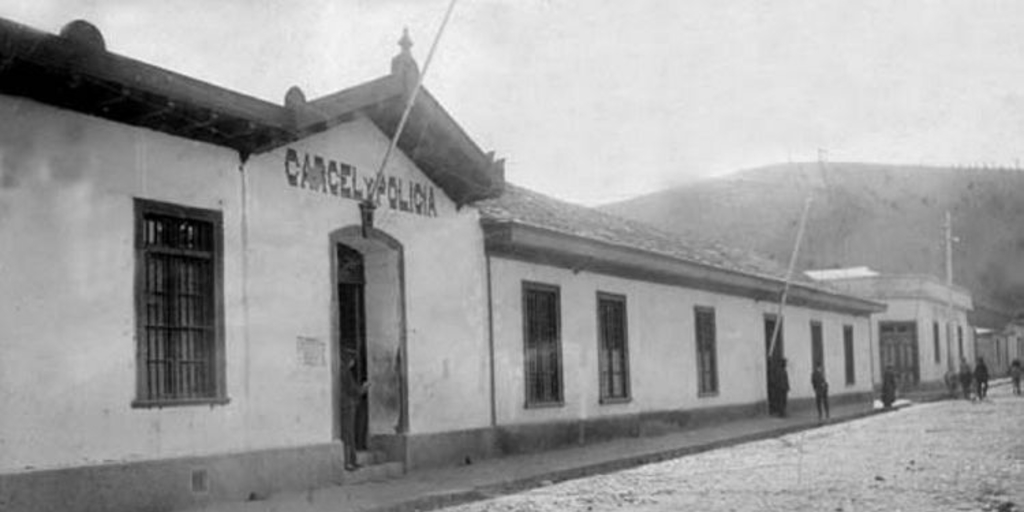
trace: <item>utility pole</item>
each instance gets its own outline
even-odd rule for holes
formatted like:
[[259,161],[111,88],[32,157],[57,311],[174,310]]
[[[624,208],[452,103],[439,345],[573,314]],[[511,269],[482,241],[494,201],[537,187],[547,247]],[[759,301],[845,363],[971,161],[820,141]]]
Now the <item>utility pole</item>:
[[947,319],[946,323],[947,331],[947,356],[948,366],[951,371],[954,367],[952,346],[953,328],[955,321],[953,305],[953,285],[952,262],[952,246],[953,238],[952,233],[951,214],[947,209],[945,217],[944,229],[945,247],[945,261],[947,293]]

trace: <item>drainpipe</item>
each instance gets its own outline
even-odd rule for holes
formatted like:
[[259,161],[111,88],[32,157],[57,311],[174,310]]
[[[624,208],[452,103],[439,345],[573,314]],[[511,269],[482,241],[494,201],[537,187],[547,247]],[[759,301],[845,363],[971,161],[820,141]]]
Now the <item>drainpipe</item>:
[[490,405],[491,425],[492,429],[496,428],[497,422],[496,408],[495,369],[494,326],[493,317],[493,304],[492,283],[491,260],[490,254],[486,254],[487,307],[488,336],[490,391]]
[[251,408],[250,399],[251,369],[251,343],[250,336],[251,330],[250,321],[249,292],[249,263],[248,254],[249,250],[248,229],[248,193],[247,186],[248,176],[245,165],[249,157],[247,153],[240,152],[238,168],[240,179],[240,208],[241,278],[241,299],[243,318],[243,337],[245,350],[243,376],[243,394],[245,398],[245,405],[243,409],[243,414],[245,418],[245,438],[250,430],[249,413]]

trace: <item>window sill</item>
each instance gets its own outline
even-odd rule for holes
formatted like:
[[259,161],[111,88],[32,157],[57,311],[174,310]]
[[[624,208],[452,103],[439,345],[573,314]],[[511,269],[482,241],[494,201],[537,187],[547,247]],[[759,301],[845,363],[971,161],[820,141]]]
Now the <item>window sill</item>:
[[606,405],[627,404],[631,402],[631,397],[608,397],[600,398],[599,403],[602,405]]
[[560,408],[564,406],[564,401],[558,401],[556,402],[528,402],[524,405],[525,409],[535,409],[556,408]]
[[132,401],[131,407],[137,409],[146,409],[172,407],[203,406],[207,405],[211,407],[219,405],[225,405],[230,402],[230,398],[226,397],[215,397],[211,398],[175,399],[158,400],[156,399],[137,399]]
[[699,392],[698,394],[698,398],[712,398],[720,396],[718,391],[711,391],[709,392]]

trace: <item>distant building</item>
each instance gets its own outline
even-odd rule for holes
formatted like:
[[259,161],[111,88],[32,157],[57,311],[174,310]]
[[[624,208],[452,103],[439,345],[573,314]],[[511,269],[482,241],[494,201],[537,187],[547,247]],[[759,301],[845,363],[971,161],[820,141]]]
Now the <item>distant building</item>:
[[[501,163],[480,149],[428,91],[422,90],[394,158],[380,180],[374,179],[418,72],[405,39],[388,75],[308,102],[298,88],[279,106],[105,51],[101,33],[84,22],[71,23],[59,37],[0,19],[0,259],[0,510],[167,510],[279,491],[358,481],[362,476],[444,464],[764,414],[768,341],[777,321],[784,324],[772,357],[788,359],[794,409],[812,404],[811,368],[822,364],[837,402],[871,400],[871,316],[885,305],[802,281],[794,284],[783,320],[775,316],[783,281],[777,269],[752,256],[687,242],[647,227],[506,184]],[[355,354],[357,379],[371,383],[354,414],[356,446],[372,468],[355,473],[342,471],[340,385],[343,353]]]
[[968,323],[967,315],[973,309],[970,291],[958,286],[950,287],[937,278],[926,275],[885,275],[861,268],[856,271],[808,271],[807,275],[816,278],[840,291],[886,304],[887,310],[871,317],[875,383],[880,385],[882,373],[886,367],[892,367],[899,377],[901,390],[923,389],[943,386],[945,373],[951,368],[959,369],[961,360],[966,360],[973,368],[975,355],[974,346],[974,331]]
[[984,358],[992,376],[1003,376],[1007,375],[1010,365],[1015,360],[1020,360],[1024,365],[1024,321],[1017,319],[1007,324],[1001,329],[975,328],[976,351],[977,357]]

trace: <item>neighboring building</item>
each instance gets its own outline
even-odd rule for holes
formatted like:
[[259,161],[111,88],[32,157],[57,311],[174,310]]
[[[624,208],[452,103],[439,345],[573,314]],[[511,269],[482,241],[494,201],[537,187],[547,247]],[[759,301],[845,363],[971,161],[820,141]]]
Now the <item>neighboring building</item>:
[[880,385],[882,372],[889,366],[898,374],[901,390],[944,387],[944,378],[949,368],[959,369],[960,360],[965,360],[973,367],[975,357],[973,331],[966,316],[973,309],[970,291],[958,286],[950,287],[938,279],[928,275],[883,275],[872,272],[845,273],[836,271],[808,271],[807,275],[827,283],[842,292],[848,293],[886,304],[888,310],[872,317],[873,353],[878,354],[874,374],[875,383]]
[[[282,107],[107,52],[97,29],[76,21],[55,37],[0,19],[0,239],[0,510],[165,510],[358,479],[341,469],[340,353],[355,352],[358,378],[370,382],[370,392],[356,413],[356,446],[381,467],[405,469],[630,435],[761,413],[766,396],[766,338],[774,323],[782,281],[774,266],[718,248],[685,243],[644,226],[504,184],[503,165],[479,149],[429,92],[423,90],[383,181],[373,179],[418,72],[406,38],[388,76],[308,102],[297,88],[289,91]],[[871,399],[870,316],[885,306],[800,281],[793,286],[776,357],[787,356],[795,408],[811,403],[811,364],[824,364],[836,402]],[[359,207],[368,200],[377,205],[372,226]]]
[[1007,324],[1002,329],[976,328],[975,332],[976,356],[983,359],[988,367],[991,375],[995,377],[1007,376],[1012,361],[1020,359],[1024,365],[1024,324],[1019,319]]

